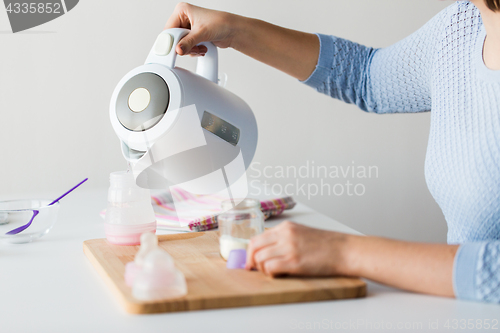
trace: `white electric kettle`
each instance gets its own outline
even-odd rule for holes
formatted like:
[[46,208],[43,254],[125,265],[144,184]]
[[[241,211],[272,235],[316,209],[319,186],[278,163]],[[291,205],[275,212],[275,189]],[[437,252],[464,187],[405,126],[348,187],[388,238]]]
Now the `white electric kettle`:
[[[202,177],[209,178],[222,173],[225,185],[230,185],[242,177],[251,162],[256,149],[258,134],[256,120],[249,106],[239,97],[218,85],[218,57],[217,48],[211,43],[202,43],[208,50],[205,56],[198,58],[196,73],[175,66],[176,55],[175,48],[180,39],[188,33],[188,29],[170,29],[162,32],[158,37],[146,60],[145,64],[130,71],[120,80],[113,93],[110,105],[110,117],[113,128],[120,140],[122,152],[125,158],[132,166],[138,186],[153,188],[164,188],[172,184],[188,183],[192,180]],[[207,192],[213,191],[213,185]]]

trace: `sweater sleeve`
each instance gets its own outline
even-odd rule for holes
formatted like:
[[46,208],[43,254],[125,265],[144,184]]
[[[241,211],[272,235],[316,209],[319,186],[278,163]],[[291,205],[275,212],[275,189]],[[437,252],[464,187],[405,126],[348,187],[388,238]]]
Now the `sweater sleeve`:
[[453,286],[456,297],[462,299],[500,303],[500,241],[492,241],[488,242],[467,243],[460,246],[455,257],[453,272]]
[[437,38],[444,29],[443,23],[447,14],[445,9],[410,36],[391,46],[379,49],[368,47],[337,37],[317,34],[320,42],[320,52],[316,68],[309,78],[303,82],[320,92],[348,103],[353,103],[365,111],[379,113],[414,112],[428,111],[431,107],[431,87],[430,83],[431,65]]

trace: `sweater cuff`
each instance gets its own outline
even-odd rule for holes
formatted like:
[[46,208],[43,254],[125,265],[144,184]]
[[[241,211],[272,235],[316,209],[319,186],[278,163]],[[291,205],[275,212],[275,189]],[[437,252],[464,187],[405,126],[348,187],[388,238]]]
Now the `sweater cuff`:
[[476,299],[476,279],[477,263],[483,243],[467,243],[460,246],[454,259],[453,274],[453,287],[456,298],[467,300],[472,300]]
[[331,36],[320,34],[315,34],[318,36],[320,44],[320,50],[318,60],[315,69],[311,75],[304,81],[299,81],[316,89],[317,89],[324,84],[330,74],[333,61],[333,54],[334,56],[333,47],[333,40]]

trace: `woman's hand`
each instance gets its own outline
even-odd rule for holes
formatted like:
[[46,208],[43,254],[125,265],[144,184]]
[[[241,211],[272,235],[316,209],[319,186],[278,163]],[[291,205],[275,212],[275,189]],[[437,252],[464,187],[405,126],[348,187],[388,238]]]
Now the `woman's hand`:
[[274,276],[286,274],[320,276],[343,275],[347,273],[345,255],[345,248],[349,235],[307,227],[290,221],[286,221],[251,239],[248,249],[246,269],[256,268],[267,275]]
[[204,55],[207,51],[207,47],[195,45],[204,42],[213,42],[217,47],[222,48],[230,47],[235,34],[235,30],[232,25],[237,19],[234,14],[202,8],[186,3],[180,2],[177,6],[167,22],[165,29],[176,28],[186,28],[191,30],[190,33],[180,40],[176,48],[176,52],[180,55]]
[[453,263],[459,245],[417,243],[400,241],[377,237],[351,235],[311,228],[287,221],[251,239],[248,249],[246,269],[256,268],[268,275],[273,276],[287,274],[296,275],[329,276],[339,275],[348,276],[359,276],[392,286],[417,292],[448,296],[454,296],[452,280]]
[[202,42],[211,42],[220,48],[233,48],[255,59],[278,69],[300,80],[304,80],[308,78],[315,68],[319,54],[319,40],[316,35],[287,29],[258,20],[224,12],[206,9],[185,3],[179,3],[166,24],[165,29],[176,28],[186,28],[191,30],[189,34],[182,38],[176,47],[176,52],[181,55],[203,56],[207,51],[207,47],[196,45]]

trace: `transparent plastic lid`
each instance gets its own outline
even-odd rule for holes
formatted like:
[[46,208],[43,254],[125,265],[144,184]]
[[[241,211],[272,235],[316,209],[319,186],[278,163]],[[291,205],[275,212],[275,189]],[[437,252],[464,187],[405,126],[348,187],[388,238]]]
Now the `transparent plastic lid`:
[[[227,211],[231,210],[236,211],[241,211],[253,209],[259,209],[260,211],[261,206],[260,201],[250,198],[246,198],[242,200],[240,199],[230,200],[226,200],[222,202],[221,207],[223,211]],[[241,200],[242,201],[235,206],[234,203],[240,201]]]

